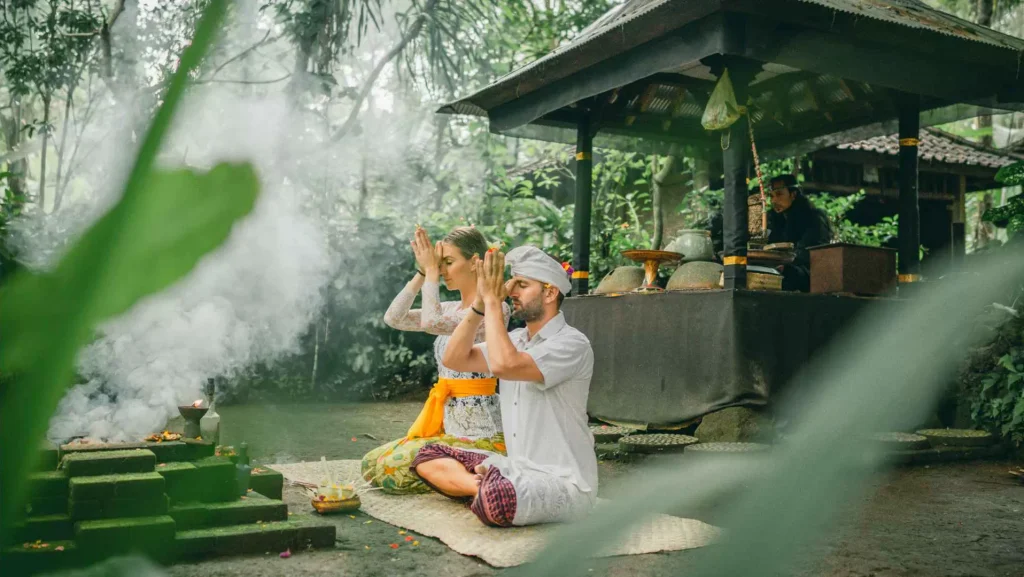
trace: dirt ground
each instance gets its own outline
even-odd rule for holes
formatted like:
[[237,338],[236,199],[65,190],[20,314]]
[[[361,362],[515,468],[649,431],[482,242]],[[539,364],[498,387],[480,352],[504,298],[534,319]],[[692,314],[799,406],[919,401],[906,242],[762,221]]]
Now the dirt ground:
[[[869,497],[837,523],[836,528],[789,574],[804,577],[1012,577],[1024,577],[1024,487],[1007,476],[1008,462],[985,462],[900,468],[876,479]],[[336,549],[302,552],[281,560],[275,551],[265,555],[217,559],[173,566],[168,571],[173,576],[263,577],[273,575],[402,576],[417,575],[463,577],[494,575],[502,572],[472,558],[457,554],[435,539],[414,535],[419,544],[413,547],[395,527],[361,514],[329,517],[339,526]],[[246,440],[261,463],[320,459],[354,459],[381,443],[402,434],[419,409],[418,402],[356,405],[301,405],[225,407],[221,412],[226,443]],[[588,561],[587,575],[627,576],[640,575],[673,577],[684,574],[688,559],[700,551],[686,551]],[[615,479],[643,465],[608,462],[601,463],[601,482]],[[284,496],[294,511],[305,511],[309,506],[301,490],[289,488]],[[714,523],[713,512],[693,515]]]

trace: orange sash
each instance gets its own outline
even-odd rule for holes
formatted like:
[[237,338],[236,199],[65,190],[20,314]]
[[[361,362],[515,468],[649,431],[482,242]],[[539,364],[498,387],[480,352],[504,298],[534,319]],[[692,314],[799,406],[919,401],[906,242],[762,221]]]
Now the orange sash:
[[443,432],[444,407],[449,397],[485,396],[495,394],[497,386],[497,378],[467,379],[454,379],[440,378],[431,390],[428,398],[419,415],[407,433],[407,438],[430,437],[437,436]]

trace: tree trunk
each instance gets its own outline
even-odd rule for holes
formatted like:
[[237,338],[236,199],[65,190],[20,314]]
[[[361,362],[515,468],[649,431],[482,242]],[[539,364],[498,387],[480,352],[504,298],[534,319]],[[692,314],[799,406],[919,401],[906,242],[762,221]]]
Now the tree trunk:
[[365,206],[369,193],[367,179],[367,159],[365,153],[361,155],[360,176],[360,187],[357,208],[357,213],[360,218],[365,217]]
[[318,365],[318,360],[320,344],[319,325],[317,321],[314,325],[315,337],[315,342],[311,376],[311,390],[315,390],[316,377]]
[[66,148],[68,134],[71,129],[70,114],[74,98],[75,86],[72,84],[68,89],[63,120],[63,128],[59,145],[57,151],[56,185],[54,195],[53,212],[59,210],[62,201],[64,188],[62,185],[63,179],[64,159]]
[[447,178],[446,180],[442,166],[445,151],[444,148],[444,135],[448,125],[448,115],[437,114],[434,118],[435,138],[434,163],[433,170],[435,174],[435,190],[433,202],[435,211],[440,211],[443,204],[443,199],[446,187]]
[[43,133],[41,149],[39,188],[38,202],[41,213],[45,214],[46,184],[47,156],[47,150],[49,138],[49,129],[51,94],[42,94],[42,99],[44,108],[43,123]]

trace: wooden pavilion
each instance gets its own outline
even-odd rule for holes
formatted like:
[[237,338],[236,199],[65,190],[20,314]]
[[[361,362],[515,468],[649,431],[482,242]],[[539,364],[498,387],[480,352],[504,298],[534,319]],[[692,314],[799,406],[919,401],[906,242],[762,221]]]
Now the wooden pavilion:
[[[782,359],[763,342],[786,337],[810,349],[827,340],[852,303],[815,304],[811,296],[792,308],[793,295],[740,294],[746,285],[746,183],[752,157],[746,117],[719,134],[705,131],[700,122],[708,98],[722,72],[728,69],[739,103],[749,103],[749,118],[761,156],[787,156],[883,134],[898,134],[899,275],[901,283],[919,281],[918,147],[920,128],[995,111],[1024,109],[1024,79],[1020,76],[1024,41],[934,10],[919,0],[628,0],[597,20],[574,40],[475,93],[444,106],[439,112],[486,116],[494,132],[577,144],[574,240],[574,293],[588,294],[592,151],[595,141],[602,146],[634,148],[675,143],[688,155],[720,155],[723,164],[725,293],[610,299],[582,299],[572,308],[573,320],[599,350],[603,327],[615,325],[591,387],[591,413],[601,417],[648,422],[678,422],[731,404],[767,402],[768,392],[786,380],[802,359]],[[681,316],[691,323],[674,341],[683,345],[662,361],[649,361],[669,334],[682,328],[657,324]],[[805,333],[779,335],[788,328],[781,318],[809,323]],[[628,330],[635,350],[613,336]],[[720,311],[715,319],[694,316],[707,309]],[[652,334],[657,341],[641,342],[640,333]],[[725,356],[714,368],[705,359]],[[614,386],[628,377],[631,387]]]

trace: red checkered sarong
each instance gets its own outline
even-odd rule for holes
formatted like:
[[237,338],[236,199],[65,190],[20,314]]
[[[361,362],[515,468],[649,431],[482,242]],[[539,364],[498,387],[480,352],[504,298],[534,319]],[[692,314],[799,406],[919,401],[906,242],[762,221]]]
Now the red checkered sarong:
[[[486,525],[501,527],[511,527],[516,511],[516,496],[514,487],[510,481],[503,477],[497,467],[488,467],[487,472],[483,475],[478,494],[470,504],[470,510]],[[454,459],[466,468],[467,472],[474,473],[475,468],[487,459],[488,455],[459,449],[440,444],[433,444],[422,447],[409,469],[414,473],[418,465],[432,460],[446,458]],[[424,483],[439,492],[439,490],[424,479]]]

